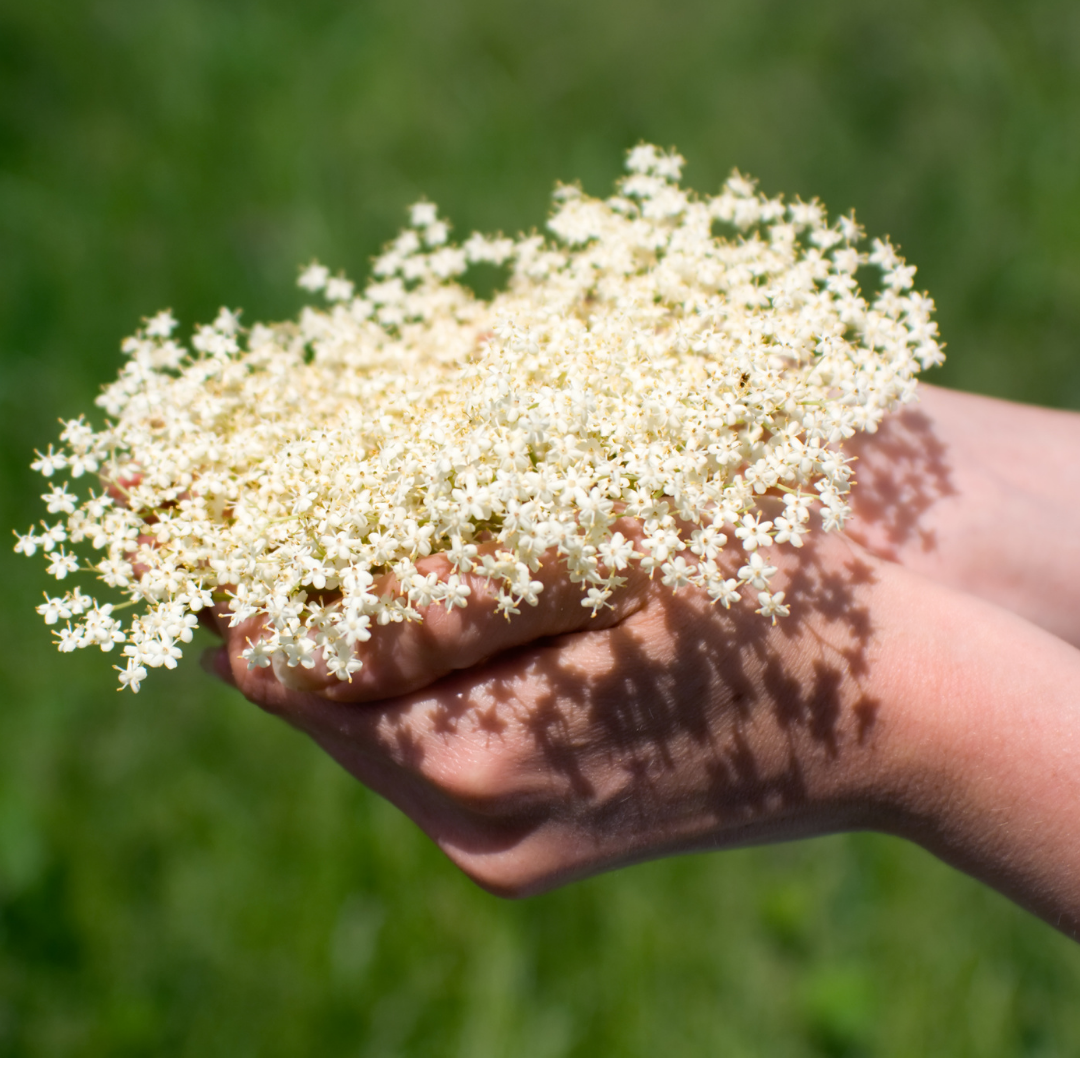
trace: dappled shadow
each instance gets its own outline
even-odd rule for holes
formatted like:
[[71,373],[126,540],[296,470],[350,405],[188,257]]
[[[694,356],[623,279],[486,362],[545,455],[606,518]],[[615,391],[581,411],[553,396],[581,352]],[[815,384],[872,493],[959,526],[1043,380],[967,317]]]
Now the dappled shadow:
[[[864,742],[876,722],[878,704],[864,688],[874,620],[859,598],[860,586],[874,583],[874,567],[855,550],[842,565],[821,566],[810,549],[792,566],[785,583],[792,614],[774,626],[745,603],[725,612],[692,590],[654,589],[645,611],[612,628],[569,635],[503,654],[483,667],[449,676],[419,694],[427,737],[406,736],[415,714],[385,713],[387,739],[402,739],[408,754],[398,760],[420,774],[428,770],[426,756],[444,753],[447,739],[471,738],[471,757],[487,752],[493,761],[488,784],[454,797],[454,808],[420,824],[456,850],[480,855],[510,848],[550,819],[566,817],[600,837],[628,827],[644,832],[671,811],[672,799],[686,801],[684,813],[711,818],[718,831],[768,815],[789,815],[814,796],[806,778],[808,759],[838,763],[847,749]],[[530,784],[530,776],[547,777],[546,785]]]
[[931,418],[915,404],[887,418],[874,435],[857,435],[844,448],[858,459],[855,465],[855,485],[849,498],[853,514],[853,535],[870,550],[882,557],[895,560],[900,550],[915,541],[927,552],[937,547],[936,533],[926,525],[927,512],[939,499],[957,494],[947,460],[947,446],[936,436]]
[[[877,578],[874,561],[858,546],[812,539],[802,551],[782,553],[782,585],[791,614],[774,625],[745,601],[728,610],[710,605],[703,593],[687,588],[677,593],[645,581],[645,606],[614,625],[516,644],[509,623],[504,652],[393,699],[351,703],[320,698],[303,727],[355,774],[401,807],[468,869],[469,860],[507,852],[562,822],[577,836],[592,836],[597,850],[629,831],[645,840],[625,848],[641,857],[665,848],[660,835],[672,823],[717,844],[766,840],[785,834],[781,823],[813,819],[817,832],[844,824],[821,814],[820,793],[881,724],[879,703],[869,689],[874,617],[865,600]],[[928,549],[937,543],[926,514],[936,501],[954,493],[945,450],[926,415],[914,407],[889,418],[856,468],[855,524],[867,527],[873,552],[889,559],[914,539]],[[365,668],[373,679],[392,677],[404,631],[381,627],[365,651]],[[296,697],[271,708],[295,722]]]

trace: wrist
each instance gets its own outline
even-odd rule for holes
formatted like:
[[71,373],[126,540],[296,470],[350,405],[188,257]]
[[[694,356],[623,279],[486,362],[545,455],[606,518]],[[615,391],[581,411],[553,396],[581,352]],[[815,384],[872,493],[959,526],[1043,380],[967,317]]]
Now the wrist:
[[872,827],[904,837],[1000,891],[1073,936],[1080,925],[1080,853],[1075,827],[1080,807],[1080,654],[1062,641],[1015,616],[972,597],[941,588],[919,589],[908,596],[919,600],[919,626],[902,639],[884,643],[879,666],[888,658],[887,691],[878,747],[882,786],[871,802]]

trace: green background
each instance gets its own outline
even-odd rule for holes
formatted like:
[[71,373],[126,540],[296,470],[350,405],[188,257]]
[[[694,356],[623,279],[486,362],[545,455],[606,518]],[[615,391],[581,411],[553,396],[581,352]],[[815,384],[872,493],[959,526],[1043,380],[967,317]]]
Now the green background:
[[[714,191],[734,165],[760,178],[766,192],[821,196],[834,213],[855,207],[872,234],[894,236],[937,301],[950,359],[938,378],[951,386],[1065,407],[1080,406],[1080,5],[1074,0],[468,0],[0,0],[0,533],[41,516],[31,450],[55,438],[56,417],[78,415],[119,364],[118,343],[146,315],[171,305],[188,327],[228,303],[252,318],[286,318],[297,310],[296,267],[313,256],[360,277],[418,195],[435,199],[459,228],[518,230],[543,222],[553,181],[580,179],[593,194],[609,193],[626,148],[643,138],[680,149],[691,185]],[[32,608],[47,582],[41,562],[14,557],[5,541],[0,557],[0,1052],[23,1053],[419,1054],[1080,1053],[1080,951],[1064,937],[909,845],[870,835],[671,860],[621,871],[526,902],[496,901],[468,883],[406,819],[355,784],[302,738],[207,679],[192,658],[173,674],[156,673],[138,697],[116,695],[109,663],[97,653],[58,657]]]

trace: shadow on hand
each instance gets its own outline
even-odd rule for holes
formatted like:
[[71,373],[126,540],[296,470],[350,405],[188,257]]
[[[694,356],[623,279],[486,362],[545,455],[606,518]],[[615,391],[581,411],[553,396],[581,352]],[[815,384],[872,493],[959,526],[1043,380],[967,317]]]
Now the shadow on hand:
[[[785,587],[792,614],[774,626],[745,603],[728,611],[711,605],[701,592],[652,586],[646,607],[611,629],[568,634],[504,653],[486,665],[453,674],[404,699],[355,706],[323,701],[303,726],[352,772],[404,809],[480,884],[505,896],[527,893],[603,868],[686,848],[758,842],[840,828],[847,808],[822,801],[823,774],[843,767],[846,753],[865,742],[877,721],[878,703],[865,689],[874,620],[862,597],[875,579],[873,564],[854,547],[833,538],[828,565],[817,557],[817,543],[790,560]],[[553,841],[524,870],[519,854],[542,835]]]
[[849,499],[854,516],[848,530],[866,548],[881,557],[896,561],[901,549],[916,540],[924,551],[933,551],[938,543],[935,531],[924,524],[927,512],[939,499],[958,494],[951,478],[951,470],[947,462],[947,447],[935,434],[931,418],[914,404],[887,418],[874,435],[859,434],[846,447],[858,460],[855,466],[855,483]]
[[[830,831],[850,825],[857,786],[838,784],[879,721],[879,703],[867,689],[875,618],[866,601],[876,577],[873,560],[858,546],[818,534],[802,551],[781,554],[788,615],[774,626],[745,601],[728,610],[710,605],[704,593],[687,588],[677,593],[647,581],[643,606],[615,624],[508,646],[492,658],[393,699],[351,703],[282,688],[272,676],[238,680],[251,699],[300,726],[357,777],[404,810],[478,883],[503,896],[530,893],[588,873],[678,850],[762,842]],[[937,543],[926,513],[939,499],[955,494],[945,449],[926,414],[915,407],[890,417],[875,436],[851,444],[858,457],[851,534],[875,554],[891,560],[915,538],[928,551]],[[368,658],[377,677],[387,664],[378,646]]]

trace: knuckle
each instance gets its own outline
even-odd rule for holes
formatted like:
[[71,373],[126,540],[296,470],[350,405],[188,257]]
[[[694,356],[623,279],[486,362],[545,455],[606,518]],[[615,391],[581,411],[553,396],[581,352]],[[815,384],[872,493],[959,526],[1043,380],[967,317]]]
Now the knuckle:
[[500,899],[514,900],[525,899],[543,890],[534,874],[522,873],[518,868],[510,868],[500,865],[488,865],[471,869],[458,863],[461,870],[477,885],[486,892]]
[[494,745],[455,747],[451,750],[427,755],[423,766],[426,780],[442,794],[460,807],[484,813],[500,814],[516,799],[520,763],[518,754],[499,739]]

